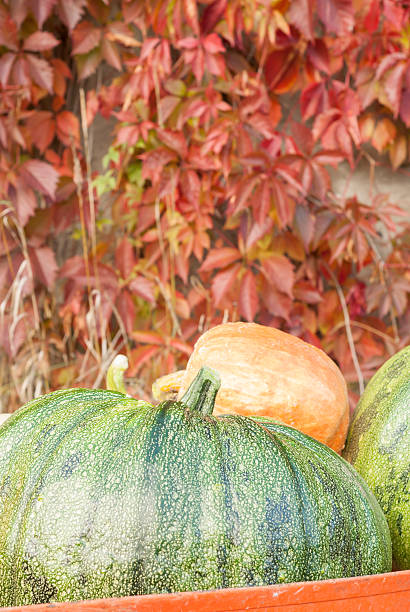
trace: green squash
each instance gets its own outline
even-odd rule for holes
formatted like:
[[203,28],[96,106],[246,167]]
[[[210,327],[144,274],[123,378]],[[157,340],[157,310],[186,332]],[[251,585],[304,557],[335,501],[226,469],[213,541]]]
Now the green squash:
[[348,434],[344,456],[363,477],[377,498],[381,507],[387,518],[391,534],[395,567],[399,569],[410,569],[410,345],[386,361],[369,382],[357,406]]
[[269,429],[250,418],[239,416],[212,417],[212,409],[220,382],[216,372],[203,367],[181,402],[166,401],[155,407],[114,391],[77,389],[54,392],[30,402],[9,419],[0,430],[0,605],[7,606],[162,592],[213,589],[341,577],[391,571],[391,544],[387,523],[373,495],[350,465],[324,445],[286,426],[269,423]]

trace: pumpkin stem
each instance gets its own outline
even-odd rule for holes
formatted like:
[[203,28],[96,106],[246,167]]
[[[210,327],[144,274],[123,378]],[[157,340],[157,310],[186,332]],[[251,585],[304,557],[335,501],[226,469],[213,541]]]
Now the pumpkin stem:
[[183,396],[180,401],[186,405],[187,405],[190,410],[198,412],[203,415],[211,415],[213,411],[216,396],[221,384],[220,374],[215,370],[207,366],[202,366],[198,373]]
[[108,369],[106,377],[106,386],[107,390],[117,391],[127,395],[127,393],[124,382],[124,373],[128,368],[128,360],[126,356],[119,353],[114,359]]

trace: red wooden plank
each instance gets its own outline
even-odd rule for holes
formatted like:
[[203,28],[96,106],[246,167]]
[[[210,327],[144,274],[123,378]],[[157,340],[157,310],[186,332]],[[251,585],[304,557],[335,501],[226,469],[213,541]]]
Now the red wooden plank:
[[0,608],[0,612],[63,612],[133,612],[241,612],[245,611],[274,612],[351,612],[359,610],[363,612],[403,612],[410,611],[410,570],[371,576],[267,586],[236,589],[225,589],[212,591],[150,595],[66,603],[60,603],[8,608]]

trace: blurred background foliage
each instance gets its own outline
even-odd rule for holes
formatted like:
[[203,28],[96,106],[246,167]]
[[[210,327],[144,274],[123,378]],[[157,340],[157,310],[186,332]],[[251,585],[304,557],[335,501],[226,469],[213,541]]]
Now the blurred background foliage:
[[184,366],[199,333],[221,321],[242,319],[276,326],[321,347],[338,363],[350,385],[352,406],[369,375],[390,355],[410,341],[408,211],[388,193],[374,193],[368,202],[332,188],[331,169],[346,163],[352,172],[365,159],[369,166],[369,182],[380,163],[409,176],[410,139],[410,4],[392,0],[127,0],[1,0],[0,5],[0,379],[2,411],[11,411],[36,395],[67,386],[102,386],[108,364],[120,350],[130,357],[129,390],[141,397],[149,397],[153,379]]

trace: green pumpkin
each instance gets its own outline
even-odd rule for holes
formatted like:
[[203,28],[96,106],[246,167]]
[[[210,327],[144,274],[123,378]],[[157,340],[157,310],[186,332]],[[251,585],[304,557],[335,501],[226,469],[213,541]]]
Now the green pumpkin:
[[220,379],[215,372],[204,366],[181,402],[166,401],[155,407],[114,391],[77,389],[54,392],[30,402],[9,419],[0,430],[0,604],[6,606],[141,594],[249,586],[386,572],[391,570],[391,544],[387,524],[375,499],[352,467],[327,447],[284,425],[269,423],[269,430],[253,419],[241,416],[212,417],[212,410]]
[[399,569],[410,569],[410,345],[390,358],[376,373],[369,382],[357,406],[348,434],[344,455],[362,476],[374,493],[387,518],[391,534],[395,566]]

